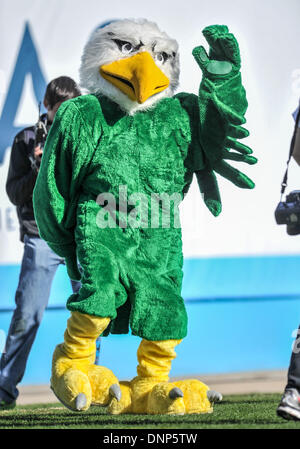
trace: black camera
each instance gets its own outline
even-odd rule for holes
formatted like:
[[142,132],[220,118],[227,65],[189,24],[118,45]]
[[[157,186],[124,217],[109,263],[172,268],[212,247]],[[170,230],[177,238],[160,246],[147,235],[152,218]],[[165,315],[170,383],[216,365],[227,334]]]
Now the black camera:
[[300,190],[294,190],[286,196],[286,201],[284,202],[281,201],[278,205],[275,211],[275,217],[277,224],[287,224],[287,235],[296,235],[300,234]]
[[[38,109],[38,120],[36,124],[34,129],[35,135],[34,148],[38,146],[43,150],[46,140],[48,132],[47,127],[47,119],[45,119],[45,113],[42,117],[41,114],[41,102],[39,102]],[[41,161],[42,156],[35,158],[32,155],[32,162],[35,167],[38,168],[40,167]]]
[[35,127],[35,141],[34,146],[40,146],[41,149],[45,148],[44,147],[47,135],[47,130],[46,126],[42,120],[39,120]]
[[[47,135],[47,129],[45,124],[40,118],[39,120],[35,127],[35,138],[34,147],[38,146],[43,150],[45,143]],[[36,167],[39,168],[41,163],[41,160],[42,156],[41,156],[35,159],[35,161]]]

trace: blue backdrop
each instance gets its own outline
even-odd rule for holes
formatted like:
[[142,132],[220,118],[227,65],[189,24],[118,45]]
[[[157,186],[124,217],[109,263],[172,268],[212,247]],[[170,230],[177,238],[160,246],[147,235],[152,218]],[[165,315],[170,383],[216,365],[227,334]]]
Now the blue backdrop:
[[[189,334],[177,349],[178,358],[174,361],[171,374],[177,376],[204,373],[221,373],[239,371],[249,371],[287,368],[289,361],[293,339],[292,332],[299,326],[300,310],[300,287],[299,276],[300,256],[288,256],[284,257],[262,257],[189,259],[185,259],[183,291],[189,318]],[[56,344],[61,342],[69,313],[63,306],[71,290],[65,269],[62,265],[58,270],[53,284],[49,304],[30,355],[23,383],[28,384],[49,382],[52,353]],[[136,360],[136,352],[140,339],[129,335],[102,338],[101,363],[113,369],[118,377],[125,379],[135,376]],[[7,332],[14,305],[14,295],[18,280],[19,266],[0,266],[0,328]]]

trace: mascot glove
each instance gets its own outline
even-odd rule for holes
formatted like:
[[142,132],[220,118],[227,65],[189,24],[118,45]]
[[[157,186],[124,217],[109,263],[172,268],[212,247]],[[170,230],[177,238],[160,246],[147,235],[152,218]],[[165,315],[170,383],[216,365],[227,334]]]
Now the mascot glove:
[[[241,63],[239,48],[238,44],[233,34],[229,33],[227,26],[215,25],[204,28],[203,34],[209,45],[209,56],[203,46],[196,47],[193,51],[193,55],[203,73],[199,91],[199,104],[201,140],[206,159],[207,174],[203,177],[212,177],[213,171],[228,179],[240,188],[254,188],[254,183],[247,176],[227,163],[225,159],[251,164],[255,164],[258,160],[250,155],[253,151],[247,146],[240,143],[236,139],[247,137],[250,133],[240,125],[246,122],[244,115],[248,105],[244,88],[242,84],[240,71]],[[218,189],[215,178],[211,181],[215,185],[213,198],[216,199]]]

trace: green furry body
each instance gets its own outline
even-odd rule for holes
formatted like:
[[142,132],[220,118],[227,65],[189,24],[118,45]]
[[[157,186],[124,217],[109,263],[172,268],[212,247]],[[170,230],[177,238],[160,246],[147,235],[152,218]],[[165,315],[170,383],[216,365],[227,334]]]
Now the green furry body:
[[[180,339],[186,335],[187,319],[181,291],[183,257],[182,252],[181,229],[174,226],[174,212],[171,207],[170,227],[151,227],[151,193],[180,194],[181,199],[192,179],[192,165],[197,163],[199,169],[203,163],[197,124],[191,112],[193,104],[197,106],[197,96],[182,94],[177,97],[160,100],[154,109],[129,116],[122,112],[117,105],[105,98],[91,95],[79,97],[62,105],[49,134],[35,193],[35,209],[41,235],[55,251],[67,258],[76,247],[78,259],[83,269],[82,287],[79,293],[71,296],[68,301],[68,308],[73,311],[113,318],[110,331],[116,333],[127,333],[129,321],[133,333],[149,340]],[[120,185],[126,186],[128,198],[132,193],[143,193],[148,199],[148,221],[138,228],[129,225],[121,227],[118,209]],[[110,192],[117,199],[116,211],[117,226],[100,228],[96,219],[101,207],[96,201],[101,192]],[[65,138],[62,147],[58,145],[59,136],[65,136],[70,132],[69,138]],[[128,206],[127,218],[134,206]],[[159,206],[160,220],[162,205],[160,201]]]
[[[127,333],[130,325],[132,333],[149,340],[181,339],[186,336],[187,318],[181,291],[183,257],[182,252],[181,229],[174,224],[175,206],[170,216],[170,226],[152,227],[153,210],[150,206],[151,194],[179,195],[180,201],[187,192],[195,172],[205,204],[216,217],[221,211],[221,201],[215,172],[242,188],[254,188],[254,183],[245,175],[229,165],[226,160],[254,164],[257,160],[250,155],[253,150],[237,141],[249,134],[242,126],[247,105],[245,90],[241,84],[239,50],[237,42],[226,26],[211,26],[203,32],[210,46],[209,56],[201,46],[194,49],[193,54],[203,73],[199,96],[182,93],[170,98],[164,98],[147,111],[141,111],[129,116],[108,98],[89,95],[70,100],[60,106],[48,136],[34,193],[35,214],[41,236],[57,254],[65,258],[69,274],[72,279],[78,279],[77,257],[83,269],[82,286],[79,293],[70,297],[67,305],[70,310],[113,319],[107,332]],[[128,198],[133,194],[143,194],[147,201],[140,210],[142,226],[136,227],[128,219],[136,203],[129,205],[127,211],[120,210],[120,186],[126,186]],[[105,192],[112,194],[116,201],[107,217],[116,226],[100,228],[98,195]],[[162,218],[162,204],[159,202],[158,217]]]

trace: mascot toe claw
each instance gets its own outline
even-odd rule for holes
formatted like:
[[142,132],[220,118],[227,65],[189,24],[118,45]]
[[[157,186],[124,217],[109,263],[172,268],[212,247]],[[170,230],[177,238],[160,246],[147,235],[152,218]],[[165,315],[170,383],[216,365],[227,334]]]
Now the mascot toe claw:
[[155,385],[149,395],[148,402],[147,413],[154,414],[185,415],[185,407],[183,399],[183,391],[179,388],[174,386],[174,384],[166,382],[162,382],[156,385]]
[[169,393],[169,398],[171,399],[175,399],[179,397],[183,397],[184,396],[182,390],[180,388],[176,387],[172,389]]
[[120,386],[117,384],[113,384],[109,389],[109,391],[110,395],[114,398],[119,402],[121,399],[122,394],[121,391]]
[[[117,392],[117,396],[119,396],[119,399],[114,395],[111,395],[111,401],[108,407],[108,412],[113,415],[115,415],[127,413],[131,413],[132,411],[132,394],[130,386],[130,383],[126,381],[121,381],[120,386],[118,385],[120,389],[120,396]],[[113,384],[113,386],[111,388],[115,386]]]
[[86,407],[87,401],[86,395],[83,393],[81,393],[76,397],[75,402],[75,406],[76,410],[80,411],[84,409]]
[[207,397],[211,404],[212,403],[221,402],[223,398],[221,393],[218,392],[214,390],[208,390],[207,393]]

